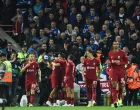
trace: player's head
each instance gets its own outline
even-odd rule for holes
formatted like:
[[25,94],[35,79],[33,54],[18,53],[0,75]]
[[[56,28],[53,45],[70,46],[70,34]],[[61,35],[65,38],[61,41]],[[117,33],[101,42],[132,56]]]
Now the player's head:
[[93,56],[93,52],[91,48],[88,48],[86,51],[86,56],[88,57],[92,57]]
[[113,41],[113,49],[119,49],[119,43],[115,41],[114,43]]
[[5,53],[1,53],[0,55],[0,59],[1,61],[5,61],[7,59],[7,55]]
[[33,61],[35,56],[33,53],[30,53],[28,59],[29,61]]
[[58,55],[59,59],[63,59],[67,57],[66,56],[64,53],[59,53]]
[[55,53],[53,54],[54,60],[59,60],[58,55],[58,53]]
[[83,63],[85,58],[83,55],[80,59],[80,62]]
[[68,57],[68,62],[69,60],[74,61],[74,57],[71,53]]

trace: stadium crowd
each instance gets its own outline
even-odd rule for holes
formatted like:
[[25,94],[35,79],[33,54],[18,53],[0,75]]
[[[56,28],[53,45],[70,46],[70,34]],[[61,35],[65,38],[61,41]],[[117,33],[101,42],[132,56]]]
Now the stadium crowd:
[[[121,83],[117,86],[125,86],[126,92],[116,88],[111,89],[111,101],[116,108],[118,100],[113,97],[114,93],[118,94],[118,98],[120,102],[120,107],[122,104],[122,100],[124,93],[126,102],[123,102],[124,105],[131,105],[132,100],[134,105],[140,104],[137,99],[137,95],[139,92],[140,85],[139,84],[140,72],[139,67],[140,69],[140,0],[16,0],[2,0],[0,3],[0,24],[7,25],[13,25],[11,37],[22,47],[21,51],[17,52],[12,47],[13,43],[0,39],[1,60],[0,66],[0,70],[6,70],[6,64],[9,66],[9,63],[3,63],[6,61],[10,61],[12,68],[8,72],[12,71],[12,82],[8,81],[8,86],[1,86],[4,82],[0,82],[0,88],[6,88],[7,90],[8,105],[19,105],[22,95],[26,94],[29,101],[29,106],[33,106],[34,96],[36,92],[40,94],[39,106],[45,103],[49,106],[58,106],[62,99],[66,98],[66,104],[63,106],[74,106],[74,93],[73,88],[74,80],[77,84],[80,81],[86,81],[82,69],[87,66],[88,69],[93,69],[93,67],[89,68],[88,67],[85,62],[88,62],[86,57],[91,58],[97,58],[98,60],[93,61],[94,66],[98,66],[97,70],[92,73],[97,72],[96,80],[100,81],[99,76],[102,71],[102,67],[105,63],[106,76],[109,80],[111,79],[109,65],[115,63],[120,66],[121,65],[125,66],[126,74],[126,80],[118,79]],[[96,99],[96,84],[92,85],[89,81],[88,83],[95,87],[88,88],[87,84],[88,107],[94,106]],[[114,60],[110,62],[108,58],[112,59],[110,50],[114,49],[122,52],[128,57],[128,62],[124,57],[122,53],[118,58],[122,55],[124,59],[121,60],[121,63],[115,62]],[[63,86],[67,89],[65,94],[62,89]],[[92,88],[93,94],[89,93],[91,88]],[[3,27],[4,30],[9,29],[8,27]],[[14,100],[18,93],[18,97],[16,101]],[[60,100],[56,104],[56,98]],[[115,45],[116,45],[120,48],[118,50]],[[38,74],[33,74],[37,71]],[[0,90],[0,97],[2,92]],[[36,82],[40,82],[37,85]],[[51,102],[53,99],[53,105]]]

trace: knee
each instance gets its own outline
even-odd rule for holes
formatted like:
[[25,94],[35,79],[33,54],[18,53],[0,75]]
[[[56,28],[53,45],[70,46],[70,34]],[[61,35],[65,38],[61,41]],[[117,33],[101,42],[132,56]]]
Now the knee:
[[117,88],[117,83],[115,82],[111,82],[111,87],[113,88]]

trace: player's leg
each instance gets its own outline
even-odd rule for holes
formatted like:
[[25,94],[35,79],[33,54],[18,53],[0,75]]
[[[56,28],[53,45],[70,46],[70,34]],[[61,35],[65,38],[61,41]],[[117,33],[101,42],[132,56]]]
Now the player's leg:
[[66,102],[64,106],[68,106],[71,102],[71,89],[70,86],[69,88],[67,84],[66,90],[67,98]]
[[4,85],[0,85],[0,103],[2,106],[2,110],[5,110],[5,108],[8,96],[8,87]]
[[92,90],[92,106],[95,106],[96,104],[96,93],[97,81],[93,81]]
[[71,106],[74,106],[74,90],[75,89],[71,88]]
[[117,81],[111,81],[111,93],[112,101],[114,105],[115,108],[117,108],[118,97],[117,93],[118,95],[117,90]]
[[30,100],[29,107],[32,107],[34,102],[35,96],[36,83],[31,83],[31,87],[30,92],[31,90],[30,95]]
[[27,96],[28,104],[30,103],[30,95],[31,91],[30,90],[31,84],[29,82],[25,82],[26,95]]
[[126,94],[126,84],[125,75],[126,73],[124,71],[120,71],[119,77],[120,75],[119,80],[119,84],[118,82],[119,86],[118,93],[119,93],[118,96],[119,98],[118,102],[119,106],[123,106],[122,99],[123,101],[123,99]]
[[49,106],[52,106],[52,103],[51,103],[53,99],[53,103],[56,103],[56,97],[55,99],[56,96],[58,84],[58,82],[56,78],[51,78],[51,82],[53,90],[52,90],[50,94],[47,102],[45,103]]
[[87,107],[91,107],[92,105],[92,88],[93,80],[89,79],[86,79],[86,83],[87,93],[88,105]]

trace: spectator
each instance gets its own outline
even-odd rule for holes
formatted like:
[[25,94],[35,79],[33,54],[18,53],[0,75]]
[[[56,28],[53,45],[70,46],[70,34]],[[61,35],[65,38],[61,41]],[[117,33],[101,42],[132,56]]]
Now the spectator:
[[11,42],[8,42],[6,50],[7,58],[9,60],[12,53],[15,52],[14,50]]
[[77,12],[75,7],[73,7],[72,10],[71,14],[70,12],[69,23],[72,24],[74,27],[74,23],[76,19],[76,12]]
[[10,20],[13,22],[15,22],[20,14],[22,17],[22,12],[20,8],[17,8],[16,13],[16,15]]
[[140,66],[140,56],[139,58],[140,54],[140,43],[139,41],[136,45],[136,49],[134,51],[133,49],[133,54],[136,58],[138,63],[139,68]]
[[95,16],[99,16],[98,15],[95,10],[94,8],[90,8],[90,13],[87,15],[90,17],[91,21],[93,21]]
[[85,5],[81,5],[80,10],[81,11],[79,11],[82,16],[82,18],[84,21],[87,16],[87,12],[86,7]]
[[104,25],[102,27],[102,31],[99,32],[101,33],[99,33],[102,39],[104,37],[106,33],[107,27],[108,26]]
[[93,21],[93,25],[95,29],[95,32],[100,32],[101,28],[101,25],[99,16],[95,16]]
[[60,31],[61,32],[65,32],[66,28],[67,30],[68,18],[66,17],[64,17],[62,22],[60,23],[58,27],[59,27]]
[[34,12],[37,14],[38,14],[40,10],[44,10],[44,4],[40,1],[42,0],[36,0],[36,3],[33,7]]
[[124,24],[126,17],[125,11],[123,7],[122,6],[119,10],[119,15],[117,16],[122,25],[124,25]]
[[133,50],[136,50],[136,45],[139,41],[140,43],[140,39],[139,39],[137,34],[135,33],[133,33],[130,38],[128,45],[128,47],[131,53]]
[[14,7],[12,5],[10,0],[6,0],[5,3],[5,4],[2,10],[2,23],[6,25],[7,24],[11,24],[11,21],[10,21],[14,15],[16,11]]
[[40,29],[40,40],[42,43],[46,43],[47,45],[48,41],[49,38],[45,36],[45,33],[43,29]]

